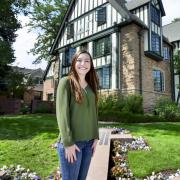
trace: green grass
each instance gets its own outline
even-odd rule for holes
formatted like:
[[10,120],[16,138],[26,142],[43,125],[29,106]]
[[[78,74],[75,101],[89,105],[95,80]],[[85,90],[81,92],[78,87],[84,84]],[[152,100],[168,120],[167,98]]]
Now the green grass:
[[17,165],[19,164],[26,168],[36,172],[42,177],[46,177],[50,175],[50,173],[54,172],[58,166],[58,158],[56,149],[50,148],[51,144],[55,143],[57,139],[58,133],[58,128],[56,120],[54,115],[21,115],[19,116],[8,116],[0,117],[0,168],[4,165],[8,165],[12,164]]
[[120,127],[124,127],[128,129],[131,133],[132,135],[137,137],[142,136],[147,140],[148,144],[152,147],[151,151],[147,152],[148,151],[132,151],[128,152],[128,159],[130,168],[133,172],[136,177],[143,177],[150,174],[154,171],[154,172],[158,172],[163,170],[167,170],[171,169],[176,170],[180,167],[180,123],[167,123],[163,122],[165,123],[139,124],[121,124],[117,126]]
[[[58,161],[58,157],[56,149],[51,149],[50,145],[56,142],[58,134],[58,128],[55,116],[53,115],[20,115],[18,116],[0,116],[0,166],[13,164],[17,165],[18,164],[22,165],[22,166],[38,173],[43,179],[51,173],[55,171],[59,164]],[[180,123],[171,123],[161,122],[163,123],[145,124],[120,124],[115,126],[124,127],[130,130],[134,136],[143,136],[148,142],[152,149],[150,152],[138,151],[132,151],[128,153],[128,158],[130,166],[132,170],[136,177],[141,177],[145,176],[149,174],[154,170],[155,172],[167,169],[176,169],[180,168]]]

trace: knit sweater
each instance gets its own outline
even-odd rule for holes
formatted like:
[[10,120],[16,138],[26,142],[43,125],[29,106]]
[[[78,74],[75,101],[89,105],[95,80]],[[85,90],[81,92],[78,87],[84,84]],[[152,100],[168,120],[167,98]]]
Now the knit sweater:
[[75,144],[75,142],[80,141],[86,140],[97,139],[99,138],[98,131],[98,127],[97,112],[95,102],[95,95],[89,85],[88,84],[84,90],[83,88],[83,100],[81,104],[77,103],[73,94],[71,90],[70,83],[68,77],[63,77],[60,81],[57,89],[56,104],[56,112],[57,120],[60,132],[59,136],[59,140],[62,142],[65,147]]

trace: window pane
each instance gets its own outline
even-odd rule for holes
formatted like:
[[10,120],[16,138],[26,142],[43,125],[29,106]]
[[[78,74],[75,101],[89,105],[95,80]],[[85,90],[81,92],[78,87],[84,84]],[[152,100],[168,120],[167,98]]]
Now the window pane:
[[153,72],[154,86],[154,90],[157,91],[161,92],[165,90],[164,83],[164,77],[162,72],[158,70],[154,70]]
[[102,24],[106,23],[106,7],[103,7],[97,10],[97,20],[98,26],[102,25]]
[[152,43],[152,51],[156,52],[156,53],[160,54],[160,36],[157,34],[153,32],[152,33],[152,41],[151,39]]
[[111,53],[111,43],[110,36],[109,36],[107,37],[106,37],[99,39],[95,41],[94,40],[93,49],[93,56],[94,58],[101,57],[107,55]]

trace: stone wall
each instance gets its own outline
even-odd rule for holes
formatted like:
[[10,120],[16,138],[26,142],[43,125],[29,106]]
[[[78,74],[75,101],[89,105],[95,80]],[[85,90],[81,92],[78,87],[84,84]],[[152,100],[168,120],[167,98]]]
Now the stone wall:
[[[140,86],[140,66],[141,64],[142,74],[142,90],[143,102],[144,110],[147,111],[152,111],[154,105],[156,100],[159,96],[166,96],[171,97],[171,78],[170,61],[158,61],[149,58],[144,55],[144,39],[142,34],[141,39],[141,53],[139,53],[139,46],[140,42],[139,39],[139,35],[143,33],[143,32],[140,28],[140,27],[134,24],[129,24],[131,25],[126,26],[121,29],[121,45],[120,47],[121,55],[120,59],[121,63],[121,91],[128,94],[131,93],[141,93]],[[154,69],[158,69],[160,70],[164,73],[165,77],[165,91],[161,93],[162,92],[158,92],[154,91],[154,83],[152,74],[153,70]],[[140,62],[140,58],[141,56],[141,60]]]

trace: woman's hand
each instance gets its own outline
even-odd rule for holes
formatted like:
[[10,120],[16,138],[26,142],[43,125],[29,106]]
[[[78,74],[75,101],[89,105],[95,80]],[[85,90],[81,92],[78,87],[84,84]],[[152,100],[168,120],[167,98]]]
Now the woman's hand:
[[96,147],[98,140],[99,139],[95,139],[92,146],[93,152],[92,157],[94,155]]
[[77,160],[76,153],[76,149],[79,153],[80,151],[80,150],[76,144],[73,145],[65,148],[65,158],[69,161],[67,162],[72,163]]

